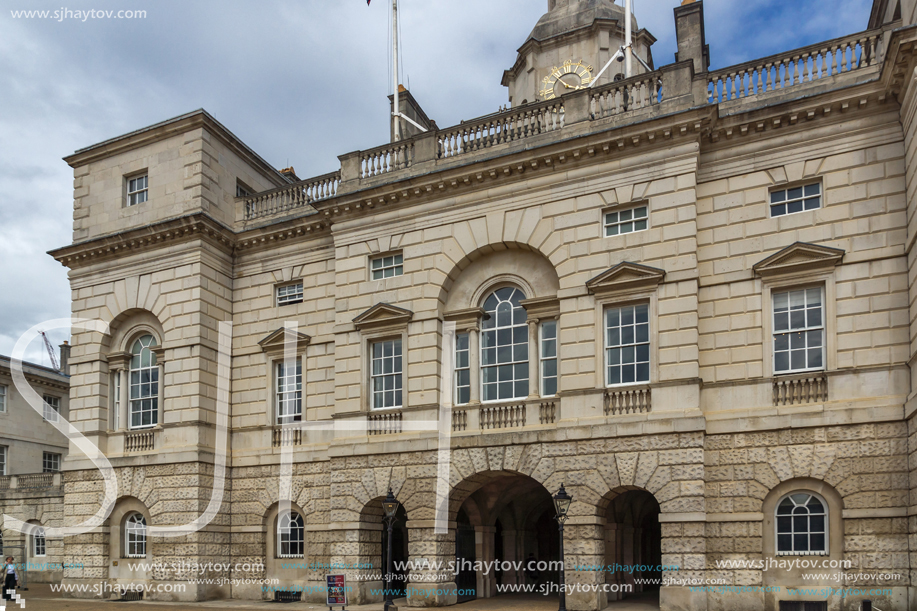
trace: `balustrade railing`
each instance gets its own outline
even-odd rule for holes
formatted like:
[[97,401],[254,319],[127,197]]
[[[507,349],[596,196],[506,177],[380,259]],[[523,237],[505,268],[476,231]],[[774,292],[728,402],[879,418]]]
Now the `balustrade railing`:
[[11,476],[0,476],[0,491],[7,490],[11,488],[12,478]]
[[636,387],[638,388],[608,389],[605,391],[604,402],[604,407],[606,415],[621,415],[643,413],[648,413],[652,410],[651,391],[650,387]]
[[518,107],[509,111],[470,121],[438,132],[438,158],[442,159],[455,157],[464,154],[558,130],[564,126],[564,104],[560,99],[549,102]]
[[155,445],[155,437],[153,431],[143,431],[135,433],[126,433],[124,440],[124,447],[126,452],[140,452],[153,450]]
[[277,448],[282,447],[301,446],[303,437],[301,428],[288,426],[281,426],[279,425],[274,427],[272,434],[272,447]]
[[479,411],[479,425],[481,430],[512,428],[525,426],[526,420],[526,404],[520,404],[518,405],[506,405],[482,407]]
[[774,406],[784,406],[823,402],[828,400],[828,382],[827,377],[823,372],[809,375],[778,377],[774,379],[773,388]]
[[414,164],[414,143],[410,141],[402,141],[362,152],[361,157],[361,178],[367,178],[407,168]]
[[554,424],[556,420],[556,404],[553,402],[540,403],[539,418],[540,424]]
[[43,473],[37,474],[21,475],[17,476],[18,481],[16,487],[20,489],[24,489],[45,488],[53,486],[55,473]]
[[403,416],[401,412],[392,413],[370,414],[368,417],[368,424],[367,428],[369,436],[378,435],[396,434],[402,432]]
[[609,84],[596,89],[591,93],[590,106],[591,118],[595,120],[614,116],[628,111],[640,109],[659,104],[663,100],[662,77],[661,72],[645,73],[625,80]]
[[881,54],[882,33],[879,29],[821,43],[800,49],[711,72],[708,76],[708,102],[719,103],[781,90],[841,74],[876,65]]
[[330,198],[336,195],[341,179],[341,172],[337,171],[326,175],[298,182],[287,186],[257,194],[245,200],[244,219],[249,220],[273,216],[303,207],[308,204]]
[[468,415],[466,411],[452,411],[452,432],[461,432],[467,430],[468,422]]

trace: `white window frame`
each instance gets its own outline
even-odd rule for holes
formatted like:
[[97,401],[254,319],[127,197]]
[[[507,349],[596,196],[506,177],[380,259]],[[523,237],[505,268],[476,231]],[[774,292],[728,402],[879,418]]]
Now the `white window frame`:
[[8,474],[8,464],[9,462],[8,457],[9,447],[4,445],[5,446],[0,446],[0,476],[4,476]]
[[[277,522],[276,538],[277,546],[277,558],[288,559],[305,558],[305,545],[306,541],[305,532],[305,524],[303,516],[298,511],[292,510],[288,513],[282,513],[278,515]],[[298,553],[293,553],[292,546],[298,545],[301,551]],[[287,538],[286,545],[288,545],[288,553],[284,554],[284,537]],[[299,536],[296,540],[293,539],[294,531]]]
[[59,453],[48,452],[44,451],[42,459],[42,473],[57,473],[61,471],[61,465],[62,455]]
[[[602,214],[603,232],[603,237],[612,237],[645,231],[649,229],[649,202],[641,203],[641,204],[619,208],[604,210]],[[616,215],[613,221],[609,220],[610,215]],[[642,211],[642,213],[639,217],[635,214]],[[614,228],[614,232],[610,233],[611,228]],[[626,215],[626,219],[621,218]]]
[[[614,304],[605,304],[602,310],[602,325],[604,353],[602,378],[605,387],[612,388],[624,386],[645,385],[650,383],[653,377],[653,356],[654,339],[652,322],[654,309],[648,300],[628,303]],[[625,350],[632,347],[634,351],[634,381],[628,382],[611,382],[609,377],[611,351],[615,349]],[[616,328],[622,331],[626,328],[633,327],[634,336],[632,342],[624,342],[624,336],[623,331],[619,336],[619,342],[615,345],[610,345],[609,336],[608,315],[611,310],[619,310],[619,324]],[[631,308],[634,312],[634,321],[632,325],[623,325],[620,315]],[[647,323],[637,323],[637,309],[645,306],[647,314]],[[647,375],[646,379],[637,379],[637,365],[646,363]],[[638,325],[647,324],[646,341],[638,340]],[[646,360],[637,360],[638,347],[646,345]],[[624,365],[619,360],[618,366]]]
[[32,536],[32,556],[38,558],[47,556],[45,531],[43,527],[38,527],[34,532]]
[[[399,409],[405,406],[405,386],[404,382],[405,362],[405,339],[400,335],[395,337],[372,339],[369,344],[369,404],[371,412],[390,409]],[[391,378],[396,383],[392,389],[385,388],[387,378]],[[392,356],[385,356],[385,348],[386,344],[392,344]],[[393,393],[392,404],[387,406],[385,394],[389,392]],[[386,373],[385,368],[386,362],[391,359],[391,371]],[[382,395],[382,405],[377,407],[376,400],[377,395]],[[380,346],[382,350],[382,355],[376,358],[376,346]],[[382,390],[376,390],[376,381],[381,380]],[[400,347],[400,355],[395,355],[396,347]],[[376,365],[378,361],[380,371],[376,374]],[[397,400],[400,391],[401,401]]]
[[[822,496],[808,490],[797,490],[781,496],[774,509],[774,548],[777,556],[827,556],[830,552],[830,509],[828,504]],[[824,545],[822,550],[816,550],[798,551],[794,549],[787,551],[780,551],[780,539],[779,518],[788,516],[778,514],[781,504],[786,500],[790,498],[796,507],[800,506],[796,500],[792,498],[797,495],[806,495],[817,500],[822,504],[824,523],[823,533],[817,532],[813,534],[824,534]],[[791,547],[795,547],[795,521],[790,513],[791,519]],[[810,544],[812,532],[810,528],[806,533]],[[809,517],[813,514],[804,514]],[[810,502],[806,500],[806,505]]]
[[124,557],[134,559],[147,558],[148,528],[146,517],[137,512],[133,512],[125,521],[124,530]]
[[[817,180],[791,186],[783,186],[769,190],[768,198],[768,213],[771,218],[776,218],[824,208],[824,195],[821,180]],[[789,192],[800,189],[800,195],[791,198]],[[800,210],[789,211],[790,206],[799,203]],[[775,215],[775,208],[783,207],[783,211]],[[809,207],[813,201],[816,205]]]
[[[131,358],[129,362],[128,430],[144,430],[154,428],[158,425],[159,400],[162,381],[156,354],[152,349],[158,346],[156,338],[150,334],[145,334],[134,341],[131,345]],[[149,350],[150,354],[149,366],[145,367],[142,364],[142,355],[144,350]],[[145,413],[151,413],[151,424],[143,424],[142,420]],[[140,424],[134,425],[134,416],[135,412],[140,414]],[[141,352],[135,356],[134,349],[138,343],[141,343]],[[143,382],[143,372],[149,372],[149,382]],[[148,344],[143,346],[142,341],[148,337],[153,340]],[[149,401],[152,409],[145,409],[144,401]],[[140,365],[135,369],[135,359],[140,360]],[[157,392],[151,392],[154,384]],[[149,393],[144,392],[146,387],[150,389]],[[136,405],[139,409],[135,410]]]
[[[125,177],[126,183],[126,207],[132,207],[149,201],[149,177],[148,173],[144,173],[132,176]],[[142,184],[138,184],[138,181],[143,181]]]
[[121,372],[116,370],[112,372],[111,376],[112,380],[111,385],[112,390],[111,395],[112,425],[112,429],[116,431],[119,430],[120,424],[121,382]]
[[43,395],[43,420],[50,422],[58,422],[60,417],[61,401],[60,397],[58,397],[51,395]]
[[[557,320],[544,320],[539,325],[539,379],[541,396],[545,398],[557,396],[557,391],[559,391],[559,356],[558,351],[559,341],[558,332],[559,326]],[[546,380],[552,378],[555,380],[555,393],[548,393],[545,384]],[[552,326],[554,330],[554,338],[545,338],[545,326]],[[546,367],[548,363],[554,361],[554,375],[549,377],[546,373]],[[546,355],[549,344],[553,344],[553,355]]]
[[[275,422],[280,425],[297,423],[304,421],[304,388],[303,384],[304,376],[304,366],[302,356],[297,356],[295,360],[296,371],[294,375],[285,375],[285,360],[281,358],[273,362],[274,387],[274,408]],[[293,403],[293,411],[286,413],[284,406]],[[285,384],[286,380],[290,381],[290,387]]]
[[403,275],[403,252],[396,252],[370,258],[370,277],[373,281],[386,279]]
[[[480,334],[479,358],[480,376],[480,395],[482,403],[493,404],[524,400],[531,394],[533,380],[530,379],[530,361],[537,356],[530,354],[528,314],[524,307],[519,307],[525,314],[525,320],[521,323],[516,323],[511,319],[509,327],[505,326],[500,326],[495,309],[493,318],[495,327],[490,327],[486,308],[485,318],[482,322]],[[496,386],[498,398],[494,399],[487,399],[487,370],[496,370],[499,377],[499,369],[505,366],[513,367],[513,377],[511,382],[513,389],[512,397],[499,398],[499,388],[502,381],[498,378],[496,383],[489,383]],[[512,361],[507,363],[499,363],[499,339],[501,330],[509,330],[512,336],[517,328],[522,329],[524,333],[525,341],[516,343],[514,336],[509,346],[512,352]],[[514,285],[499,285],[489,289],[480,304],[484,309],[487,301],[498,292],[508,288],[518,292],[522,295],[521,302],[527,299],[526,291],[522,288]],[[517,383],[521,382],[522,378],[516,379],[516,368],[524,365],[526,392],[521,395],[517,395],[516,388]],[[485,350],[494,349],[496,363],[487,363],[485,357]],[[526,359],[517,361],[515,352],[516,346],[524,347]],[[496,342],[494,346],[487,346],[487,333],[493,333]],[[497,307],[502,303],[507,303],[499,297]],[[512,312],[517,309],[513,307]],[[513,297],[512,292],[509,297]]]
[[252,190],[243,183],[237,180],[236,187],[236,198],[246,198],[252,196]]
[[[772,290],[770,295],[771,303],[771,364],[774,375],[789,375],[817,371],[825,371],[827,367],[827,322],[826,291],[824,286],[817,285],[791,288],[787,287]],[[808,313],[809,291],[818,290],[820,294],[820,315],[821,325],[808,326],[808,315],[805,328],[778,330],[777,317],[783,314],[777,312],[777,298],[782,295],[787,294],[788,305],[792,294],[802,292],[805,305],[802,310]],[[821,334],[820,347],[821,365],[816,367],[792,368],[792,336],[798,333],[807,334],[818,330]],[[790,368],[777,371],[777,357],[778,351],[776,345],[778,336],[789,335],[787,350]],[[809,354],[808,340],[807,336],[805,341],[806,365],[808,365]],[[792,310],[787,310],[786,315],[791,320]]]
[[[470,333],[469,332],[455,334],[455,384],[454,401],[456,405],[466,405],[470,403],[471,391],[471,364]],[[468,401],[461,401],[461,391],[467,388]],[[467,384],[461,382],[461,374],[467,374]]]
[[0,413],[6,413],[7,411],[8,391],[8,387],[5,385],[0,385]]
[[302,281],[277,286],[275,290],[275,302],[277,307],[288,305],[300,304],[304,302],[304,285]]

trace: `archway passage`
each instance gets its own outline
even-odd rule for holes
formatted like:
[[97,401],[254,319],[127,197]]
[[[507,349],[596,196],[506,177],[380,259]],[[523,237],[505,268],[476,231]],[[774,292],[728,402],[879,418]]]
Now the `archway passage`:
[[615,491],[606,509],[605,544],[606,584],[632,585],[632,593],[608,593],[609,601],[638,599],[642,602],[651,603],[658,608],[659,592],[662,577],[661,564],[661,526],[659,521],[660,505],[652,494],[641,489]]
[[[559,576],[559,535],[552,498],[542,484],[527,476],[509,472],[491,472],[476,475],[458,486],[453,494],[452,508],[455,513],[456,584],[458,589],[458,602],[501,596],[523,597],[524,587],[530,588],[529,599],[533,592],[556,595]],[[533,560],[539,565],[535,570],[527,570],[526,565]]]
[[[393,592],[393,598],[403,598],[406,594],[406,586],[408,575],[407,565],[408,561],[408,549],[407,516],[404,506],[399,506],[392,529],[392,563],[391,567],[392,573],[391,588]],[[383,570],[383,575],[388,569],[387,560],[389,536],[387,526],[383,523],[381,556],[380,565]]]

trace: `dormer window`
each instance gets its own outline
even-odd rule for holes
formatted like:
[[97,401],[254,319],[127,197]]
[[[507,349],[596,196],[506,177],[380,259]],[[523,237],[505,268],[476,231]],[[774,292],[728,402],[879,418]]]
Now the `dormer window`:
[[128,179],[127,190],[127,206],[134,206],[148,201],[148,175],[143,175]]

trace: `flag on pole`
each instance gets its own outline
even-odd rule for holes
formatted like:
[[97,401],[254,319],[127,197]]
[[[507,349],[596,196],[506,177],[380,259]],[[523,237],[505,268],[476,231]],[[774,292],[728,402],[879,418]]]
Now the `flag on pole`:
[[369,6],[371,2],[371,0],[367,0],[367,5]]

